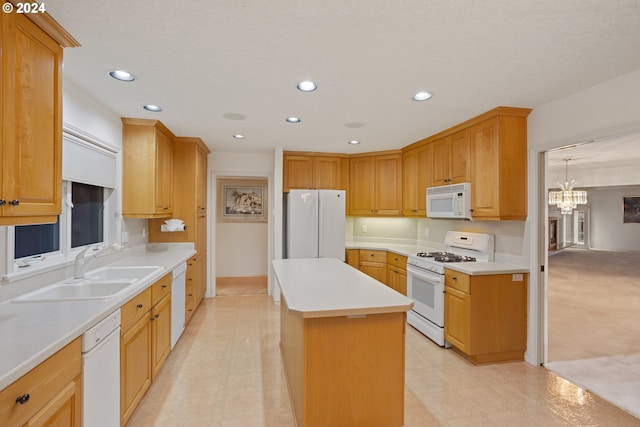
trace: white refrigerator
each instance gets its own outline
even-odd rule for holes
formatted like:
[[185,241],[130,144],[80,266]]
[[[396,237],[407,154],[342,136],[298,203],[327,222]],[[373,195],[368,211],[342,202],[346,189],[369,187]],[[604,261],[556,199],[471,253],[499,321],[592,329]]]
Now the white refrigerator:
[[285,197],[285,258],[335,258],[344,261],[345,257],[345,232],[346,194],[345,190],[291,190]]

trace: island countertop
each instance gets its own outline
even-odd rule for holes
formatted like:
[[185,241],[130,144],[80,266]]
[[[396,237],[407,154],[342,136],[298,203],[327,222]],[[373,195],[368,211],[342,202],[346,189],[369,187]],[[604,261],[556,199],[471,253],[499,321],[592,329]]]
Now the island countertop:
[[405,312],[412,308],[413,302],[408,298],[358,270],[339,260],[326,258],[316,259],[284,259],[272,261],[275,275],[290,313],[305,318],[329,317],[338,316],[353,316],[384,313]]

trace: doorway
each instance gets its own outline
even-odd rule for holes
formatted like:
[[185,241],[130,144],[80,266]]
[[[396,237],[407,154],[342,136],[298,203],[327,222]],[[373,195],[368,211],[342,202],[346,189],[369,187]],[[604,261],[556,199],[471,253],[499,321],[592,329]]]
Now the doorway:
[[216,204],[217,208],[215,241],[216,245],[215,260],[216,282],[216,296],[267,294],[268,251],[269,239],[268,214],[268,177],[217,176],[216,181]]

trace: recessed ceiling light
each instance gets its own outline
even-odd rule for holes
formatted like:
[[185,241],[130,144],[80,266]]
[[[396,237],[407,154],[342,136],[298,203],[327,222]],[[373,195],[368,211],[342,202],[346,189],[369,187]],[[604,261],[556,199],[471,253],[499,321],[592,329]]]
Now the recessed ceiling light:
[[158,112],[162,111],[162,108],[159,106],[151,104],[148,104],[143,106],[144,109],[151,112]]
[[245,135],[240,134],[237,134],[233,135],[233,138],[238,139],[244,139],[246,138]]
[[287,122],[292,123],[298,123],[302,120],[300,118],[296,117],[288,117],[286,120]]
[[418,92],[411,98],[415,101],[424,101],[430,99],[432,96],[432,94],[428,92]]
[[355,145],[360,144],[360,141],[356,140],[350,140],[348,143],[351,145]]
[[123,70],[112,70],[107,74],[113,78],[121,81],[130,82],[136,80],[136,79],[135,75]]
[[297,88],[301,91],[306,92],[310,92],[316,90],[317,86],[314,82],[310,81],[301,81],[297,86]]

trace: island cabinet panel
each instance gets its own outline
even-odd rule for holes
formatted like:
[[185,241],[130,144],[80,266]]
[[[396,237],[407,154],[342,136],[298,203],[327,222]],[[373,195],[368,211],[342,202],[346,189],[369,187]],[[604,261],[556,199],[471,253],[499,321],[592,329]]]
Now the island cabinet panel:
[[357,316],[348,316],[305,318],[290,314],[284,298],[281,302],[281,345],[294,413],[298,427],[352,426],[373,427],[391,427],[404,425],[404,347],[406,314],[402,312]]
[[282,259],[272,261],[275,277],[281,290],[280,315],[280,343],[289,392],[297,427],[401,427],[404,423],[404,373],[406,312],[414,305],[411,300],[337,259],[321,258],[317,259]]

